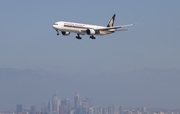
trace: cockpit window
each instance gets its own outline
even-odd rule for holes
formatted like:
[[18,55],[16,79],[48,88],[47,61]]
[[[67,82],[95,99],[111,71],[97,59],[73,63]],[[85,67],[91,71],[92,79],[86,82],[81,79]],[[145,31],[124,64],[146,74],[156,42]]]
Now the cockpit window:
[[54,25],[58,25],[58,23],[54,23]]

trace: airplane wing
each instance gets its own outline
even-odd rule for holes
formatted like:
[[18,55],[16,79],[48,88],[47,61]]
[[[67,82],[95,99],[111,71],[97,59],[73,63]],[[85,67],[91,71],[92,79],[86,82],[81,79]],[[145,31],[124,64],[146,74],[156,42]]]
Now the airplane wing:
[[[134,24],[126,24],[128,25],[123,25],[110,27],[96,28],[95,29],[93,28],[91,29],[102,31],[107,31],[105,30],[109,31],[113,31],[111,32],[116,31],[126,31],[129,29],[124,29],[116,30],[120,28],[136,25]],[[82,35],[86,34],[86,30],[82,29],[84,30],[80,30],[80,34],[84,34]]]
[[121,28],[131,26],[136,25],[134,24],[126,24],[128,25],[124,25],[118,26],[108,27],[97,29],[94,30],[108,30]]

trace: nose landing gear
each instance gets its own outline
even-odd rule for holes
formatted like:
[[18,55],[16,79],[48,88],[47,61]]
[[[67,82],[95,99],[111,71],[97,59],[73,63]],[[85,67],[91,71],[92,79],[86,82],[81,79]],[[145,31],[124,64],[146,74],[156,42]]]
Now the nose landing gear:
[[59,35],[59,31],[57,29],[56,32],[57,30],[57,35]]

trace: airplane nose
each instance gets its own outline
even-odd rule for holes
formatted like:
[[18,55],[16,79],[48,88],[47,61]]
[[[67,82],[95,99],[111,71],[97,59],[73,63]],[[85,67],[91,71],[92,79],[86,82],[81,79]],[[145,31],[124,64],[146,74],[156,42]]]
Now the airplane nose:
[[53,28],[57,27],[55,26],[57,25],[53,25]]

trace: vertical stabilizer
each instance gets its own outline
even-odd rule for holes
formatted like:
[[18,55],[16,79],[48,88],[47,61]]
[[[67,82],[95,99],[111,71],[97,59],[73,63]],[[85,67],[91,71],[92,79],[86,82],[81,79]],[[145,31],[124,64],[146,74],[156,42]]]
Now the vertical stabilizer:
[[116,14],[115,13],[109,22],[107,26],[108,27],[113,27],[115,19]]

